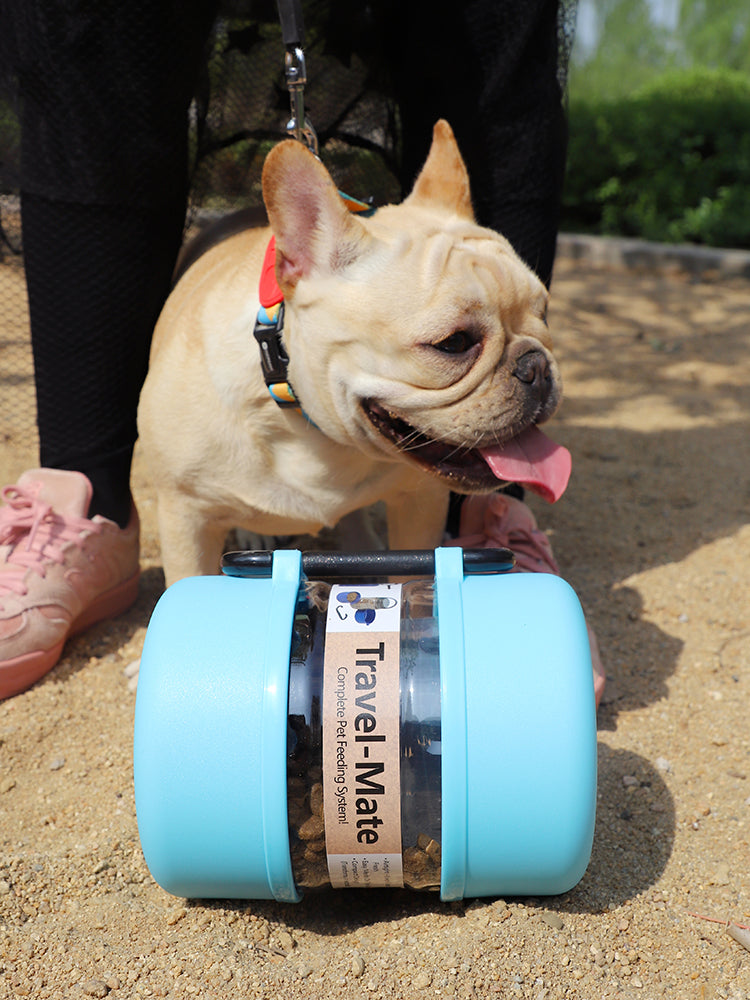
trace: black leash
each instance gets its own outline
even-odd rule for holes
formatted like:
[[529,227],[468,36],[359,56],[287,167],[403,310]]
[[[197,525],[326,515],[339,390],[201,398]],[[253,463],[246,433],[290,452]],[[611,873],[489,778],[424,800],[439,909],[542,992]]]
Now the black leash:
[[300,0],[277,0],[278,11],[281,24],[283,42],[286,48],[295,47],[304,47],[305,33],[304,22]]

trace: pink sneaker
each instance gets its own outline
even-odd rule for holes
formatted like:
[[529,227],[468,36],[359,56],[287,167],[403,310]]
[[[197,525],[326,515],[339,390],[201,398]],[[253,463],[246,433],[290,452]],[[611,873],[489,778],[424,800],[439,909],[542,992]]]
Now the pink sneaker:
[[[544,532],[539,529],[533,514],[529,507],[519,499],[503,494],[495,493],[490,495],[468,496],[462,504],[460,523],[460,537],[451,543],[466,548],[506,547],[512,550],[516,558],[515,572],[542,572],[560,575],[560,571],[553,554],[549,540]],[[595,703],[598,708],[605,687],[606,679],[595,634],[587,623],[594,678]]]
[[66,639],[100,620],[122,613],[135,601],[138,592],[139,572],[139,523],[135,507],[126,529],[101,516],[87,518],[92,492],[90,481],[82,473],[39,468],[22,474],[17,484],[3,489],[2,494],[7,506],[0,508],[0,700],[27,689],[51,669],[59,659]]

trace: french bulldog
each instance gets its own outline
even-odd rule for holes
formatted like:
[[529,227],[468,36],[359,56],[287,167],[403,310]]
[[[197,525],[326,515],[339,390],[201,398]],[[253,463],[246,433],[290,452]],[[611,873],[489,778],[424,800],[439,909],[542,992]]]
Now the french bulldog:
[[409,196],[401,204],[382,207],[367,217],[350,211],[323,164],[300,142],[285,139],[268,154],[261,178],[270,227],[238,232],[204,252],[179,278],[158,320],[139,408],[140,445],[157,494],[159,530],[166,581],[218,571],[225,537],[232,527],[266,535],[313,533],[378,500],[385,504],[389,548],[432,548],[443,539],[450,493],[488,493],[508,481],[523,482],[553,501],[564,491],[571,457],[537,429],[557,411],[562,386],[546,321],[548,291],[502,236],[475,223],[467,172],[449,124],[437,122],[428,158]]

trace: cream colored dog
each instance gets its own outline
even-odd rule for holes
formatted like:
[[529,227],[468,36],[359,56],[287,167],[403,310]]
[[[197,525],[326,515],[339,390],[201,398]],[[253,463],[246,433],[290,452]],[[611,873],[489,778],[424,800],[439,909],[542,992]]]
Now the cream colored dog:
[[[271,228],[239,232],[207,251],[182,276],[166,304],[155,332],[149,370],[139,409],[140,441],[158,496],[160,538],[167,584],[185,576],[217,572],[227,530],[238,527],[266,535],[312,533],[379,499],[386,503],[389,548],[431,548],[442,540],[450,491],[470,493],[496,490],[499,480],[523,480],[553,499],[563,491],[569,470],[563,452],[534,428],[554,413],[562,390],[546,324],[547,291],[503,237],[474,223],[467,173],[449,125],[438,122],[427,161],[407,201],[362,218],[348,211],[325,168],[303,145],[289,139],[269,154],[263,172],[263,192]],[[300,409],[280,407],[265,385],[259,347],[253,335],[259,308],[259,279],[271,231],[275,237],[275,277],[284,299],[281,358],[288,361],[288,381]]]

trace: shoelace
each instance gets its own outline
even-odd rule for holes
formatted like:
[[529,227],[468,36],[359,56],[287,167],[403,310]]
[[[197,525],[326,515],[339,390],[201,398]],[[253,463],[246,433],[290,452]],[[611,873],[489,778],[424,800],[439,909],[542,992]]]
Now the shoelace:
[[90,520],[70,515],[64,516],[55,512],[52,506],[38,499],[38,489],[24,489],[15,485],[3,488],[2,497],[7,506],[0,508],[0,546],[9,545],[12,551],[6,556],[5,565],[0,573],[0,595],[11,593],[25,595],[28,589],[25,583],[26,572],[31,568],[42,577],[46,576],[45,562],[64,563],[63,546],[70,542],[79,542],[82,531],[101,531],[100,525]]

